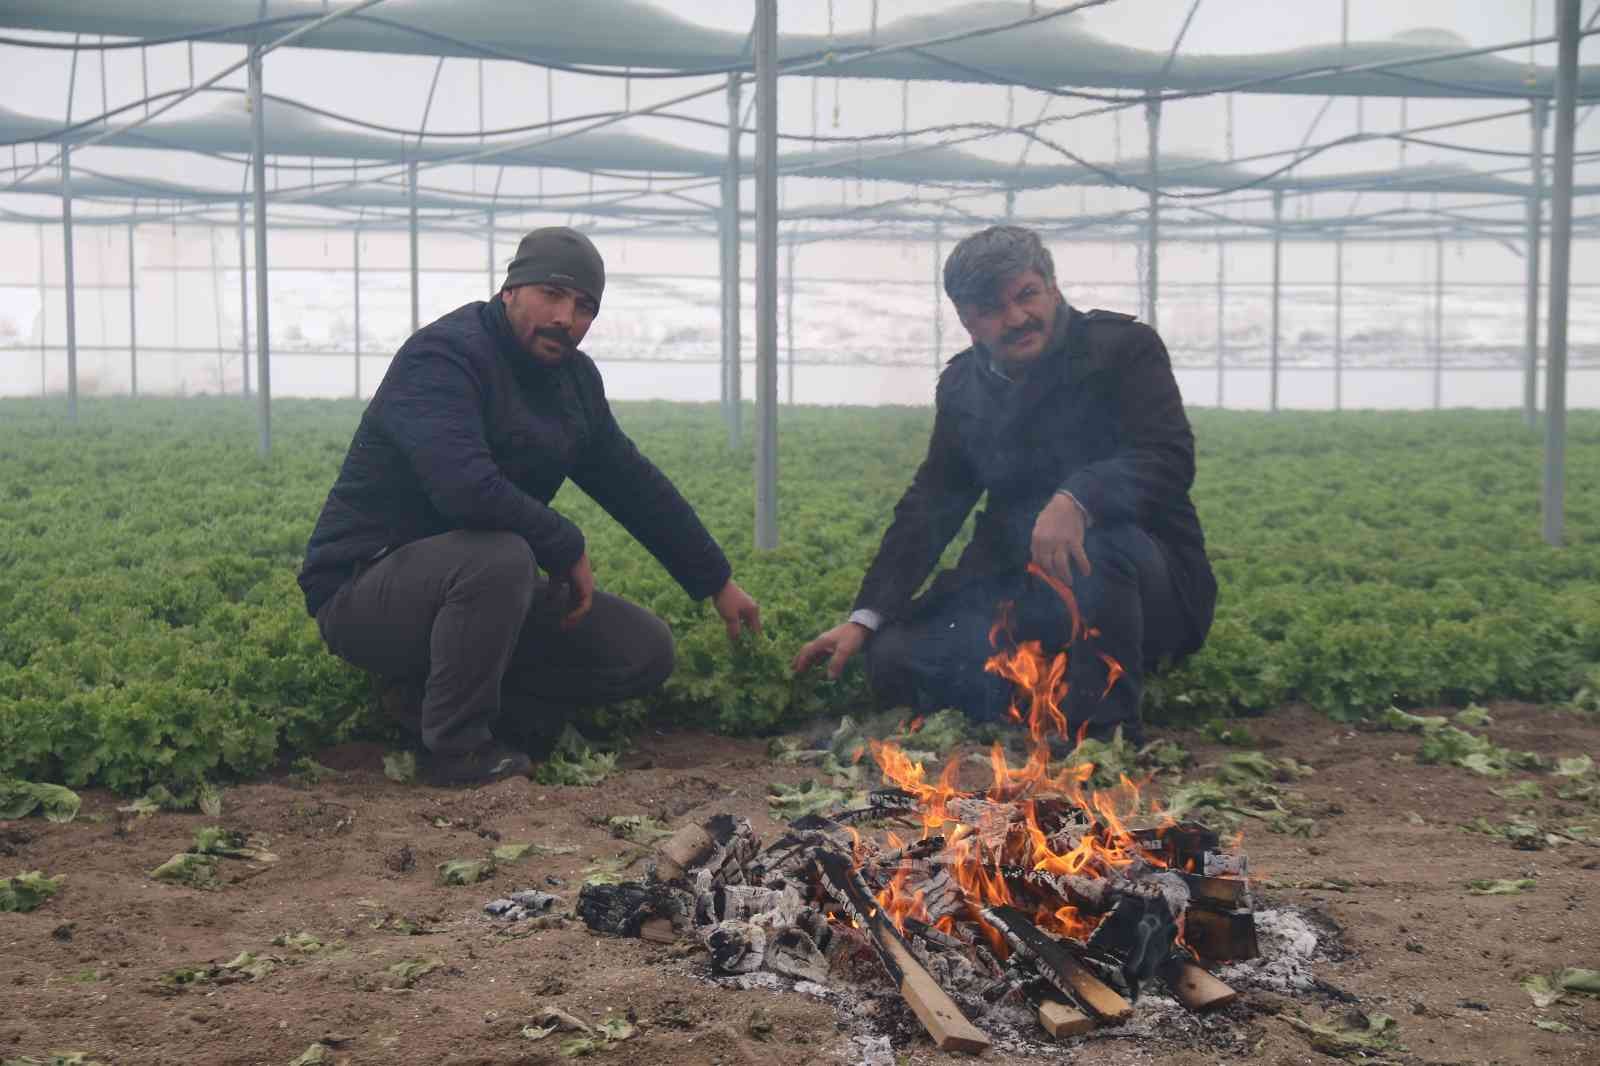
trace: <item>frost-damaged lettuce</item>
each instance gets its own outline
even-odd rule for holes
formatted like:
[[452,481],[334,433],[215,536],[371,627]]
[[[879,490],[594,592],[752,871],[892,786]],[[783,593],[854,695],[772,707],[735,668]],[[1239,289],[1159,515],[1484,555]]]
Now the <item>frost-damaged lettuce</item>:
[[50,879],[40,871],[30,871],[0,880],[0,912],[26,912],[34,910],[44,902],[59,891],[65,879],[65,874]]
[[76,792],[60,785],[30,782],[11,779],[0,779],[0,820],[19,819],[38,809],[50,822],[69,823],[76,817],[81,805],[81,799]]

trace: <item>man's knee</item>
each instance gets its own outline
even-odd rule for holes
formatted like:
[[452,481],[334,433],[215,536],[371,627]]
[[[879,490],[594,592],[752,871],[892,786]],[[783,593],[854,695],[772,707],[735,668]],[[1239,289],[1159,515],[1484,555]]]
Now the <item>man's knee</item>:
[[911,676],[913,669],[913,643],[905,626],[889,624],[872,636],[865,647],[863,663],[869,686],[880,705],[892,706],[908,702],[914,686]]
[[450,535],[461,553],[462,561],[456,572],[458,582],[497,591],[514,600],[531,601],[538,579],[537,564],[531,548],[523,537],[515,533],[500,531],[460,531]]
[[1084,541],[1084,551],[1090,562],[1092,576],[1097,574],[1115,581],[1137,580],[1140,560],[1146,556],[1145,543],[1150,536],[1131,522],[1111,526],[1097,526],[1087,531]]
[[641,610],[642,617],[635,622],[628,642],[624,645],[626,658],[624,687],[632,696],[643,695],[655,690],[665,683],[675,669],[675,642],[669,626],[662,620],[650,612]]

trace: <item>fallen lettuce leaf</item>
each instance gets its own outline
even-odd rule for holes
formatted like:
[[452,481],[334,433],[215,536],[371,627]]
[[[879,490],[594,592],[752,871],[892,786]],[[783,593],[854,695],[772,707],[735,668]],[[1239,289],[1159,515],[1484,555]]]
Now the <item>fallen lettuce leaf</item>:
[[1185,749],[1172,741],[1163,739],[1146,744],[1138,753],[1138,759],[1142,764],[1155,766],[1158,770],[1180,770],[1190,762],[1190,755]]
[[1562,998],[1562,991],[1549,976],[1541,974],[1527,976],[1519,984],[1531,997],[1535,1006],[1542,1009],[1551,1006]]
[[1521,802],[1533,802],[1542,799],[1542,790],[1536,781],[1524,780],[1499,788],[1491,788],[1490,792],[1494,795],[1508,801]]
[[612,836],[646,846],[671,835],[673,831],[667,828],[655,818],[647,815],[619,815],[608,818],[606,822]]
[[221,817],[223,810],[223,791],[207,782],[201,781],[196,790],[196,800],[199,811],[209,817]]
[[24,817],[36,809],[52,823],[69,823],[76,817],[81,805],[81,798],[72,790],[60,785],[30,782],[11,779],[0,779],[0,820],[12,820]]
[[486,880],[494,876],[496,869],[494,860],[450,860],[438,865],[439,879],[441,883],[448,885],[469,885]]
[[1553,772],[1558,775],[1569,777],[1582,777],[1594,771],[1595,765],[1593,758],[1587,754],[1582,754],[1573,757],[1558,759]]
[[577,1057],[586,1057],[602,1050],[606,1046],[604,1041],[589,1037],[569,1037],[561,1042],[558,1049],[558,1054],[562,1057],[570,1058]]
[[1493,718],[1486,709],[1476,704],[1469,704],[1466,708],[1454,715],[1454,721],[1463,728],[1483,728],[1493,723]]
[[1600,971],[1584,968],[1565,968],[1556,977],[1555,983],[1562,990],[1582,993],[1587,995],[1600,996]]
[[392,988],[410,988],[422,977],[444,967],[444,960],[434,957],[406,960],[389,966],[384,972],[382,980],[383,987]]
[[328,1049],[324,1044],[319,1042],[312,1044],[300,1055],[291,1061],[287,1066],[320,1066],[329,1062]]
[[535,778],[539,783],[556,786],[564,785],[590,787],[598,785],[615,769],[617,758],[615,753],[595,752],[570,723],[564,729],[546,761],[539,766]]
[[1315,1050],[1336,1057],[1365,1056],[1377,1052],[1406,1050],[1398,1041],[1398,1023],[1390,1016],[1382,1014],[1365,1015],[1357,1011],[1352,1011],[1332,1022],[1312,1023],[1298,1018],[1282,1016],[1282,1020],[1302,1033]]
[[1541,1018],[1533,1021],[1534,1026],[1546,1031],[1558,1033],[1569,1033],[1574,1031],[1571,1027],[1559,1021]]
[[1537,883],[1532,879],[1476,879],[1468,882],[1467,886],[1471,895],[1512,895],[1533,890]]
[[65,879],[65,874],[51,879],[38,870],[25,872],[0,880],[0,912],[31,912],[59,891]]
[[547,1026],[527,1026],[520,1029],[520,1034],[523,1038],[536,1041],[543,1039],[558,1030],[557,1024],[551,1024]]
[[281,933],[272,939],[273,946],[289,947],[300,953],[309,954],[323,950],[324,944],[314,935],[302,931],[297,933]]
[[1377,722],[1389,730],[1410,733],[1423,733],[1447,726],[1447,719],[1443,716],[1419,716],[1408,713],[1391,705],[1377,717]]
[[150,878],[176,884],[184,884],[194,888],[210,890],[219,887],[217,876],[217,859],[213,856],[184,852],[176,855],[150,872]]
[[411,783],[416,779],[417,766],[415,753],[411,751],[386,752],[383,758],[383,770],[385,777],[395,782],[405,784]]
[[610,1042],[618,1042],[626,1040],[635,1035],[636,1027],[623,1016],[608,1015],[597,1026],[598,1031]]
[[768,783],[768,803],[775,817],[791,821],[805,815],[819,814],[846,803],[850,795],[842,790],[819,785],[815,779],[808,779],[799,786],[791,786],[776,782]]

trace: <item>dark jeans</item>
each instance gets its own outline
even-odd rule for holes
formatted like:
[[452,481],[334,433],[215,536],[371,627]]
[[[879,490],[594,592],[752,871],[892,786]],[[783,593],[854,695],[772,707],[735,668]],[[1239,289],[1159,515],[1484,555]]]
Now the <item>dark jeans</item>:
[[521,536],[507,532],[457,531],[412,542],[361,568],[318,613],[317,622],[328,647],[340,657],[385,679],[424,681],[419,728],[425,748],[441,754],[470,751],[491,737],[491,725],[503,739],[539,732],[538,723],[522,720],[577,705],[605,703],[642,695],[662,685],[674,666],[673,638],[666,624],[646,609],[597,590],[591,611],[570,631],[559,628],[563,606],[539,574],[532,551]]
[[[921,714],[955,706],[977,721],[1002,718],[1011,702],[1012,684],[984,670],[984,663],[994,652],[990,637],[1001,602],[1012,601],[1012,640],[1001,637],[1002,646],[1038,639],[1049,656],[1063,649],[1070,636],[1069,614],[1060,597],[1041,579],[1023,574],[974,580],[912,612],[908,618],[885,625],[867,644],[867,671],[876,699],[883,706],[906,706]],[[1178,610],[1179,599],[1164,557],[1152,537],[1134,525],[1091,528],[1084,543],[1093,573],[1074,576],[1072,587],[1086,630],[1069,647],[1068,692],[1061,704],[1072,736],[1086,722],[1094,735],[1107,735],[1120,723],[1126,735],[1139,736],[1139,707],[1145,670],[1183,645],[1189,631]],[[1124,673],[1106,694],[1110,670],[1101,652],[1120,663]],[[1019,710],[1029,712],[1025,698]]]

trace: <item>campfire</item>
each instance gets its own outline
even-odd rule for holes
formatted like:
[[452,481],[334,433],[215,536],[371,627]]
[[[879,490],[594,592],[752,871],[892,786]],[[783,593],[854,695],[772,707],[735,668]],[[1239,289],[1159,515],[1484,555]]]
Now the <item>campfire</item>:
[[[822,985],[886,974],[940,1049],[978,1052],[991,1040],[975,1022],[998,1006],[1026,1004],[1051,1036],[1069,1036],[1127,1020],[1141,991],[1158,982],[1189,1010],[1201,1011],[1231,1002],[1236,994],[1204,967],[1257,956],[1256,931],[1245,862],[1236,845],[1201,824],[1167,818],[1126,775],[1113,788],[1090,788],[1093,765],[1079,764],[1051,773],[1049,739],[1065,732],[1066,654],[1046,658],[1038,644],[1006,641],[1008,611],[1003,609],[992,638],[998,649],[987,667],[1013,683],[1012,717],[1027,728],[1032,744],[1027,762],[1013,768],[999,743],[989,753],[992,782],[983,790],[958,787],[959,759],[951,757],[935,781],[896,744],[873,741],[858,756],[870,755],[885,779],[864,807],[799,818],[765,847],[746,820],[724,814],[684,828],[664,842],[648,880],[583,887],[577,911],[594,930],[667,942],[696,936],[720,974],[747,974],[762,970]],[[1109,691],[1122,672],[1105,656]],[[1070,590],[1056,588],[1071,608]]]

